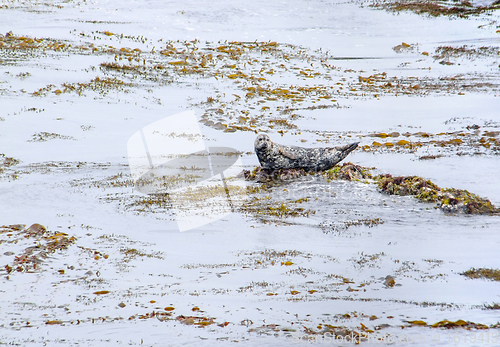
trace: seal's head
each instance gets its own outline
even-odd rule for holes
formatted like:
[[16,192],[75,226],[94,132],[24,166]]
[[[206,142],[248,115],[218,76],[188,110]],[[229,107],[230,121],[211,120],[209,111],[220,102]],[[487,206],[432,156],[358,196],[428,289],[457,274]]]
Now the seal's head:
[[255,149],[256,151],[263,150],[270,148],[272,142],[269,136],[265,134],[259,134],[256,139],[254,143]]

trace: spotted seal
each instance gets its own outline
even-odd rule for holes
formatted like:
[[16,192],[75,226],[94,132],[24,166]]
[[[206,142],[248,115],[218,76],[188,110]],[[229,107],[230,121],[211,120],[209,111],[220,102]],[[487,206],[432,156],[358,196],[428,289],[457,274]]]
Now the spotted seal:
[[269,136],[265,134],[259,134],[254,143],[256,153],[262,168],[266,170],[289,169],[303,169],[307,171],[321,171],[329,169],[342,160],[352,151],[358,146],[359,142],[352,143],[345,146],[320,148],[305,148],[301,147],[280,145],[272,142]]

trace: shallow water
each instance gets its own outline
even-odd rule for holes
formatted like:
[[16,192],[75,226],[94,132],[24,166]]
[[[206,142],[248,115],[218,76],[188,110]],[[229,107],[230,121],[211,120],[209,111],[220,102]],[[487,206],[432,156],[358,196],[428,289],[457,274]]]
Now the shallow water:
[[[440,186],[466,189],[500,205],[498,150],[477,144],[481,137],[499,139],[483,133],[499,130],[500,118],[498,111],[499,54],[433,58],[439,46],[499,48],[498,11],[466,19],[420,16],[408,13],[392,14],[360,2],[242,2],[218,1],[209,5],[199,1],[81,1],[47,2],[3,1],[0,5],[0,32],[72,45],[63,49],[0,49],[0,152],[21,162],[0,172],[1,225],[38,223],[77,238],[69,248],[50,253],[34,273],[2,272],[0,341],[22,345],[211,345],[222,341],[274,346],[300,343],[308,328],[317,331],[329,324],[380,337],[415,338],[415,345],[498,345],[499,330],[443,329],[409,325],[408,321],[422,320],[429,324],[460,319],[490,326],[499,323],[498,311],[485,307],[500,302],[498,282],[459,275],[470,268],[498,268],[499,216],[449,215],[410,197],[382,195],[374,184],[355,181],[328,181],[318,176],[299,177],[266,190],[244,193],[230,185],[234,206],[226,207],[226,200],[206,199],[209,210],[188,203],[177,210],[160,196],[149,205],[131,183],[127,143],[132,136],[150,124],[189,109],[223,123],[236,124],[236,112],[247,111],[261,123],[254,129],[268,132],[274,141],[289,145],[322,146],[361,141],[360,148],[346,159],[366,167],[375,167],[374,173],[423,176]],[[230,42],[277,42],[276,50],[249,52],[234,60],[237,69],[221,66],[234,63],[228,58],[204,75],[179,73],[159,51],[172,39],[179,47],[196,38],[200,52]],[[253,151],[254,131],[223,132],[200,122],[200,132],[207,147],[226,147],[241,152],[235,171],[254,168],[258,163]],[[334,100],[317,98],[325,90],[303,92],[303,100],[268,100],[244,96],[249,86],[274,87],[335,86]],[[138,65],[164,64],[167,68],[129,75],[103,69],[101,63],[135,64],[136,55],[119,53],[120,47],[141,48]],[[1,232],[1,265],[8,265],[36,241]],[[440,147],[429,143],[415,149],[374,147],[372,142],[425,141],[417,132],[431,133],[429,140],[464,138],[463,144]],[[216,213],[215,205],[228,214],[198,229],[179,232],[175,214],[187,213],[187,219]],[[282,116],[277,107],[296,107],[289,127],[269,127],[273,118]],[[387,90],[380,81],[361,82],[361,78],[384,73],[405,88]],[[94,78],[120,78],[125,84],[101,86]],[[265,81],[226,77],[238,69],[248,76],[261,76]],[[298,215],[261,214],[283,205]],[[227,182],[247,188],[261,187],[260,183],[246,182],[240,177]],[[207,326],[181,320],[180,316],[206,317]],[[381,133],[400,132],[395,139],[369,136]],[[152,315],[170,306],[175,307],[170,316]],[[64,91],[64,85],[80,86],[83,93]],[[394,278],[395,286],[383,285],[387,275]],[[396,47],[404,42],[411,46],[398,53]],[[439,155],[435,160],[421,160],[425,155]],[[47,88],[47,94],[33,96],[41,88]],[[447,58],[453,65],[439,64]]]

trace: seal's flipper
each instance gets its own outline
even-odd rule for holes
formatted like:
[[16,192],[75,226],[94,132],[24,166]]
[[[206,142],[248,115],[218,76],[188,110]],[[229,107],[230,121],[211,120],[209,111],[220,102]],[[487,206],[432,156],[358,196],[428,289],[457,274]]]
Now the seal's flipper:
[[288,148],[284,148],[286,147],[279,146],[278,149],[279,153],[284,156],[288,158],[293,160],[297,158],[294,152],[293,152]]
[[335,147],[335,149],[342,152],[346,152],[347,151],[348,153],[355,149],[358,146],[359,142],[355,142],[357,143],[353,143],[343,146],[339,146]]
[[358,147],[359,142],[355,142],[357,143],[353,143],[343,146],[335,147],[335,149],[341,152],[341,157],[344,158],[352,151]]

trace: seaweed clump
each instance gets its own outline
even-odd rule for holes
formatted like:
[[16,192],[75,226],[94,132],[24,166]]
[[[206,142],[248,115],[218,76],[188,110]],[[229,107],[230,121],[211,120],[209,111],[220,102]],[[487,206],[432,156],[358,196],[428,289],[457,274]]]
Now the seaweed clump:
[[448,17],[467,18],[470,16],[476,16],[486,12],[490,12],[499,8],[498,1],[489,6],[475,6],[467,0],[464,0],[457,4],[450,6],[443,2],[439,1],[420,1],[402,0],[404,1],[388,2],[384,1],[380,2],[376,2],[369,6],[376,8],[382,8],[388,11],[393,12],[410,11],[420,15],[427,15],[431,17],[450,16]]
[[437,203],[437,207],[445,212],[452,213],[477,214],[500,214],[500,210],[493,205],[490,200],[481,197],[466,190],[452,188],[442,189],[429,180],[416,176],[402,176],[394,177],[388,173],[374,178],[378,181],[378,186],[381,191],[387,194],[405,196],[410,195],[415,197],[422,202],[433,202]]
[[269,197],[257,198],[259,197],[254,197],[243,205],[240,210],[243,213],[252,215],[264,222],[269,222],[273,217],[281,220],[286,218],[307,217],[317,212],[315,210],[307,209],[302,207],[298,207],[295,205],[310,201],[308,198],[301,198],[296,200],[276,201],[271,201]]
[[254,181],[263,183],[278,182],[290,180],[298,177],[307,175],[308,173],[303,169],[289,169],[267,170],[259,166],[251,171],[247,170],[243,170],[240,174],[248,181]]
[[55,139],[71,140],[75,140],[72,136],[68,136],[55,133],[41,132],[40,133],[36,133],[32,135],[32,139],[27,141],[30,142],[43,142]]
[[500,269],[480,268],[471,268],[471,269],[461,273],[461,275],[465,276],[469,278],[474,279],[480,278],[487,279],[495,281],[500,281]]
[[484,324],[467,321],[460,319],[456,321],[450,321],[445,319],[445,320],[440,321],[433,324],[429,324],[424,321],[420,320],[406,321],[412,326],[427,326],[433,328],[443,328],[450,329],[461,328],[469,330],[474,329],[489,329],[490,327]]
[[19,164],[19,160],[16,159],[11,157],[6,157],[5,154],[0,153],[0,173],[2,173],[6,167],[7,168]]
[[[310,174],[315,174],[315,172],[309,172],[303,169],[289,169],[267,170],[259,166],[251,171],[247,170],[243,170],[241,174],[247,181],[255,181],[263,183],[286,181]],[[339,180],[337,179],[352,181],[352,180],[371,179],[373,178],[370,172],[371,168],[362,167],[362,166],[348,162],[343,164],[340,166],[335,166],[331,169],[320,172],[321,175],[328,180]]]
[[22,240],[28,240],[35,239],[36,245],[27,247],[20,255],[14,257],[12,265],[5,265],[4,268],[8,275],[14,271],[21,272],[33,272],[38,269],[43,260],[49,257],[49,255],[62,250],[68,249],[76,240],[76,238],[65,233],[48,231],[43,225],[38,224],[34,224],[27,228],[20,223],[19,225],[0,226],[0,235],[5,234],[9,237],[8,241],[2,241],[9,243],[18,243]]
[[440,321],[435,323],[430,326],[433,328],[444,328],[448,329],[457,328],[461,328],[469,330],[474,329],[490,329],[487,325],[479,323],[477,323],[469,321],[465,321],[461,319],[460,319],[456,321],[455,322],[447,320]]
[[[500,215],[500,208],[495,207],[490,200],[481,197],[466,190],[453,188],[441,188],[431,181],[418,176],[393,176],[390,174],[385,174],[374,176],[369,172],[374,168],[364,167],[348,162],[319,173],[323,177],[329,181],[334,180],[361,181],[367,183],[376,183],[381,192],[391,195],[408,196],[413,196],[422,202],[429,203],[437,203],[436,207],[447,213],[479,214],[484,215]],[[247,181],[254,181],[269,184],[275,184],[298,177],[317,173],[310,173],[302,169],[294,169],[266,170],[259,166],[252,171],[244,170],[240,175],[244,177]]]
[[402,196],[411,195],[415,196],[420,200],[426,202],[434,202],[438,201],[438,193],[440,188],[429,180],[426,180],[417,176],[408,176],[404,177],[402,176],[394,177],[388,173],[377,177],[378,179],[378,187],[384,192],[391,195],[398,195]]
[[322,172],[323,177],[329,180],[335,180],[339,179],[351,181],[353,180],[370,179],[374,178],[370,173],[370,168],[363,167],[359,165],[356,165],[350,162],[341,164],[343,166],[335,166],[328,170]]

